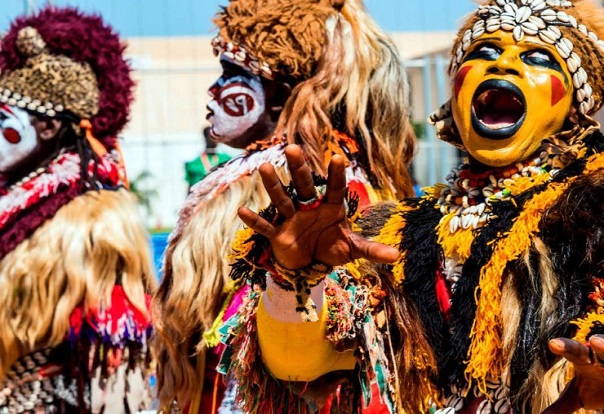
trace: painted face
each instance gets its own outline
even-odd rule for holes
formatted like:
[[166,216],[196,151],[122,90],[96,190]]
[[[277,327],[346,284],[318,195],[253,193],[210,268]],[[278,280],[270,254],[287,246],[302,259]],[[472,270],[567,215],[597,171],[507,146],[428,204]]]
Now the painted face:
[[470,47],[453,81],[452,113],[464,145],[469,154],[480,163],[494,167],[506,166],[530,157],[539,147],[543,139],[559,131],[570,111],[573,100],[573,91],[572,79],[564,62],[553,47],[532,36],[525,37],[518,43],[513,38],[512,33],[500,30],[483,36]]
[[25,111],[17,107],[5,105],[0,103],[0,173],[10,173],[14,167],[22,164],[35,150],[37,146],[37,136],[35,128],[31,123],[29,114]]
[[211,124],[210,134],[212,139],[217,142],[240,148],[244,147],[256,140],[265,138],[272,133],[266,101],[266,95],[263,85],[259,76],[252,74],[222,56],[223,75],[208,89],[212,100],[207,106],[208,112],[207,118]]

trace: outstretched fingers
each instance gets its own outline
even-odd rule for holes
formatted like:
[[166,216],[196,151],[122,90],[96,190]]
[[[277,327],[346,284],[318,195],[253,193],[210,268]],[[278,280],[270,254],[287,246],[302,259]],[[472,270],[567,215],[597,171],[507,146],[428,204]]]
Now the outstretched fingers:
[[386,245],[364,239],[363,237],[355,233],[351,233],[349,237],[350,249],[352,259],[356,259],[363,258],[376,263],[393,263],[399,258],[400,253],[396,248]]
[[269,239],[275,236],[277,231],[273,225],[256,213],[246,207],[240,207],[238,210],[238,215],[243,222],[250,228],[256,232],[263,235]]
[[595,362],[599,364],[600,366],[604,366],[604,337],[598,334],[590,336],[590,347],[592,351]]
[[268,194],[272,204],[276,207],[280,214],[287,218],[292,217],[295,213],[295,207],[291,198],[277,175],[273,166],[265,162],[259,169],[263,184]]
[[300,147],[294,144],[286,146],[285,153],[291,177],[293,182],[299,199],[303,201],[312,200],[316,195],[312,173],[306,161],[303,153]]
[[552,353],[563,357],[575,365],[588,365],[592,363],[592,358],[590,354],[590,349],[586,346],[574,340],[566,338],[556,338],[549,341],[549,347]]
[[327,187],[324,202],[328,204],[341,204],[343,203],[347,188],[345,172],[345,161],[343,157],[339,155],[334,155],[329,165],[328,172]]

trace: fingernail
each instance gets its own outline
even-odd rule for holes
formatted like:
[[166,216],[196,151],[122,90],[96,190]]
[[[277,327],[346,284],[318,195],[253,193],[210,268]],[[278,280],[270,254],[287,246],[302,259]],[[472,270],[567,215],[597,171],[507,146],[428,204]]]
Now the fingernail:
[[556,339],[552,339],[551,341],[550,339],[550,344],[555,347],[560,349],[564,349],[565,344],[564,343],[562,340]]
[[600,335],[595,335],[591,337],[590,341],[596,343],[594,344],[600,347],[604,347],[604,337],[603,337]]

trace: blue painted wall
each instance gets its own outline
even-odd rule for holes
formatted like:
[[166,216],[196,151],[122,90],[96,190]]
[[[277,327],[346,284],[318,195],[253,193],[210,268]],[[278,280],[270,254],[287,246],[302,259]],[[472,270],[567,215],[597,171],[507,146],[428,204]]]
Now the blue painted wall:
[[[212,32],[211,18],[221,4],[226,4],[228,0],[51,0],[54,5],[74,5],[88,11],[100,12],[123,36],[171,36],[206,35]],[[368,8],[378,23],[388,31],[428,31],[455,30],[462,17],[473,10],[476,6],[472,0],[365,0]],[[25,11],[27,0],[0,0],[0,32],[5,31],[13,18]],[[39,7],[50,0],[35,0]]]

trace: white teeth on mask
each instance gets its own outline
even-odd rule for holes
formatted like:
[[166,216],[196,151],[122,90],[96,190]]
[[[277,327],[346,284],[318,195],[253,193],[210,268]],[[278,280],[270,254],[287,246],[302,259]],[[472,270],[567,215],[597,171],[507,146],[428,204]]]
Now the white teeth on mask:
[[272,72],[270,68],[266,62],[263,62],[262,67],[261,65],[261,70],[268,78],[272,77]]

